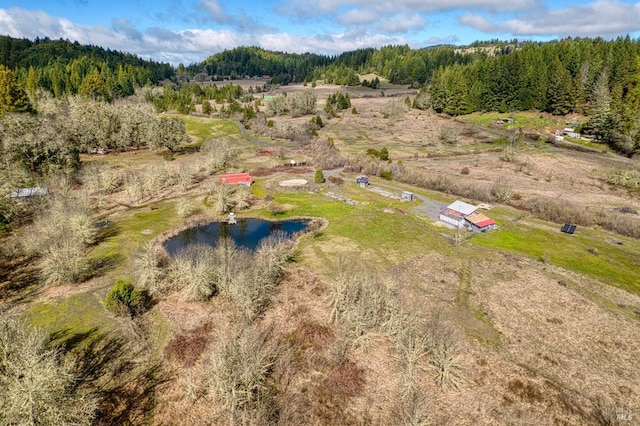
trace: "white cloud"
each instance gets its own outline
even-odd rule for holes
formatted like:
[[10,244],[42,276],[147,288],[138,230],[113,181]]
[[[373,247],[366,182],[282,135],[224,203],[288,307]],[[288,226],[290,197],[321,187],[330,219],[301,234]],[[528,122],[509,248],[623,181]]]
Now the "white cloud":
[[414,30],[419,30],[425,27],[428,21],[418,14],[401,14],[394,16],[390,19],[382,22],[377,26],[377,29],[383,32],[394,33],[405,33]]
[[339,16],[338,19],[339,22],[345,25],[359,25],[368,24],[374,22],[378,19],[378,13],[371,9],[352,9]]
[[112,27],[117,33],[121,33],[134,40],[141,40],[143,36],[135,27],[132,22],[126,19],[122,18],[117,18],[112,20]]
[[227,23],[231,20],[229,16],[223,9],[217,1],[213,0],[201,0],[196,7],[207,12],[209,16],[213,18],[215,22],[220,23]]
[[379,47],[390,44],[395,45],[408,43],[406,39],[399,37],[392,37],[375,34],[364,33],[356,35],[355,34],[332,34],[301,36],[295,36],[288,34],[270,34],[259,37],[258,41],[258,45],[266,49],[296,53],[301,53],[312,52],[324,54],[337,54],[358,49],[372,47]]
[[52,17],[42,12],[31,12],[20,9],[0,10],[0,33],[20,38],[24,37],[32,39],[38,37],[61,38],[137,54],[141,57],[174,64],[182,63],[186,64],[198,62],[217,52],[243,45],[257,45],[266,49],[297,53],[314,52],[330,54],[337,54],[354,49],[391,44],[404,44],[408,42],[405,38],[372,34],[365,32],[338,34],[324,34],[300,36],[285,33],[251,34],[231,30],[195,29],[172,31],[162,28],[156,27],[141,31],[136,30],[129,20],[121,19],[113,20],[113,27],[80,25],[63,18]]
[[461,10],[471,10],[491,12],[502,12],[532,10],[538,10],[544,8],[544,0],[514,0],[510,1],[498,0],[396,0],[392,2],[385,0],[310,0],[302,2],[298,0],[285,0],[282,5],[277,8],[278,13],[299,18],[306,18],[323,14],[334,14],[338,20],[341,14],[357,9],[376,10],[378,19],[383,19],[394,11],[421,13],[428,13]]
[[490,33],[499,31],[498,26],[482,16],[470,14],[466,14],[459,18],[459,22],[462,24],[483,32]]
[[461,24],[469,26],[474,29],[489,33],[506,33],[525,36],[555,36],[608,37],[622,35],[640,30],[640,3],[630,4],[605,0],[582,6],[572,6],[558,10],[547,10],[543,13],[527,14],[514,19],[497,22],[493,22],[481,16],[469,14],[463,16],[458,20]]
[[233,15],[228,14],[217,0],[200,0],[196,7],[198,10],[206,12],[204,16],[199,12],[191,14],[192,20],[199,23],[205,23],[213,21],[217,24],[235,29],[242,32],[261,33],[273,31],[272,27],[263,25],[257,22],[243,11],[240,11]]

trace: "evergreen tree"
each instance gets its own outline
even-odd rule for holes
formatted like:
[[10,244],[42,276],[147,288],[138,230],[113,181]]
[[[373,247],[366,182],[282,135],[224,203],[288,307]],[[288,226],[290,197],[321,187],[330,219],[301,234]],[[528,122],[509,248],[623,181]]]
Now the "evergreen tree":
[[611,106],[611,96],[609,88],[609,78],[607,70],[603,70],[598,78],[594,86],[593,95],[593,101],[594,105],[592,115],[584,127],[583,130],[594,135],[599,139],[611,145],[615,144],[616,135],[619,122],[618,118],[613,114]]
[[110,100],[111,98],[107,82],[103,74],[96,69],[93,69],[82,81],[78,91],[79,94],[84,95],[94,100]]
[[385,147],[383,147],[379,152],[378,158],[383,161],[388,161],[389,159],[389,153],[387,148]]
[[571,75],[564,65],[556,58],[551,65],[550,74],[550,82],[548,87],[547,100],[547,110],[553,114],[558,115],[563,115],[573,110],[574,105],[573,98],[573,87]]
[[325,181],[324,175],[322,169],[316,169],[314,176],[314,182],[318,184],[324,183]]
[[212,107],[210,102],[208,101],[210,100],[203,100],[202,107],[202,112],[203,114],[210,115],[212,112]]
[[8,112],[33,112],[33,108],[26,92],[21,86],[13,72],[2,65],[0,65],[0,116],[1,116]]

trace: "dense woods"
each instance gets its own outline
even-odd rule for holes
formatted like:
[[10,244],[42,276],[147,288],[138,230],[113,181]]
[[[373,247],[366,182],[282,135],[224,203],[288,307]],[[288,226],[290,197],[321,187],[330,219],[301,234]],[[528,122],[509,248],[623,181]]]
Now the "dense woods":
[[142,59],[134,55],[93,46],[82,45],[63,40],[37,39],[33,41],[5,36],[0,36],[0,64],[14,71],[19,79],[23,82],[26,91],[34,98],[39,87],[45,89],[58,97],[65,95],[82,94],[106,100],[132,95],[135,87],[155,84],[174,75],[174,69],[168,64]]

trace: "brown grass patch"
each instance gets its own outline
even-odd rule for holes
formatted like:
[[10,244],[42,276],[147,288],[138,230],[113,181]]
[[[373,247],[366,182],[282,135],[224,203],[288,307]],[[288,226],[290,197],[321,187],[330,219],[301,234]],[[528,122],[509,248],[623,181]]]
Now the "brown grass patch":
[[211,323],[207,322],[185,333],[175,336],[169,341],[164,350],[165,356],[167,359],[184,367],[194,364],[202,355],[205,352],[212,337],[213,327]]

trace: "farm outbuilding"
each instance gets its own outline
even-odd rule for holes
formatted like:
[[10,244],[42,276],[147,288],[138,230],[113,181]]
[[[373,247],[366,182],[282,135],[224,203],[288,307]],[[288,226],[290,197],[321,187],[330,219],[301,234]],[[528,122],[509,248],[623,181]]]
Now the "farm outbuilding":
[[414,193],[407,191],[402,191],[401,196],[401,201],[413,201],[414,199]]
[[479,207],[457,200],[441,211],[440,216],[440,220],[443,222],[458,228],[467,228],[475,232],[485,232],[496,228],[496,224],[494,220],[477,211]]
[[461,228],[466,226],[465,218],[473,213],[477,210],[477,207],[467,203],[461,201],[457,200],[445,208],[441,212],[439,217],[442,222]]
[[233,174],[227,174],[219,175],[220,182],[223,183],[233,185],[250,186],[252,182],[252,176],[248,173],[237,173]]
[[479,212],[475,212],[465,217],[465,221],[467,222],[467,226],[471,228],[474,232],[485,232],[490,230],[495,229],[496,224],[494,220],[490,218]]
[[361,187],[367,187],[369,183],[369,177],[367,176],[358,176],[356,179],[356,183]]

